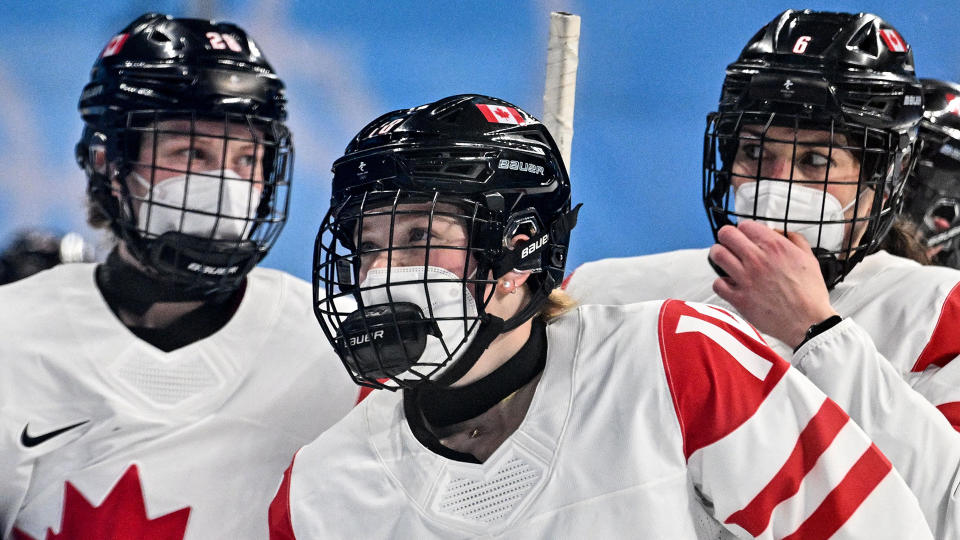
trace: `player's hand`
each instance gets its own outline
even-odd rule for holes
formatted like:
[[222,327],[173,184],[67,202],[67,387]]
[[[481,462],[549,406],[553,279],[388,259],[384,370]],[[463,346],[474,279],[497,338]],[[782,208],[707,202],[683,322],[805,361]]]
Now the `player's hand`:
[[713,290],[759,330],[778,339],[793,348],[802,342],[809,327],[836,314],[830,303],[829,294],[821,274],[818,261],[804,237],[796,233],[788,233],[787,237],[756,221],[741,221],[737,227],[725,226],[718,231],[718,243],[711,247],[709,257],[728,274],[713,281]]

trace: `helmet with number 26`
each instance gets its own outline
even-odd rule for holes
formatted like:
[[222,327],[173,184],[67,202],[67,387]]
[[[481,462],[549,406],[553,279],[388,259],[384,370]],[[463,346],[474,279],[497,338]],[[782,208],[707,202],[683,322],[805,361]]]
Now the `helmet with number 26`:
[[77,162],[87,172],[92,225],[108,224],[125,248],[148,272],[185,290],[208,294],[233,290],[264,256],[275,241],[286,220],[293,150],[290,133],[283,123],[286,117],[284,87],[254,42],[242,29],[230,23],[178,18],[151,13],[139,17],[109,41],[92,68],[90,81],[84,88],[78,105],[86,127],[77,148]]

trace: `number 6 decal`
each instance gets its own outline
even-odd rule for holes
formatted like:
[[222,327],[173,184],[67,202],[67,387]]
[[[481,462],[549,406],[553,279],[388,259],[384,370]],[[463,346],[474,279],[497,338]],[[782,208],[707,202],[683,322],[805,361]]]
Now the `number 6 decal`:
[[793,47],[792,52],[798,54],[803,54],[805,51],[810,40],[811,40],[811,36],[802,36],[798,38]]

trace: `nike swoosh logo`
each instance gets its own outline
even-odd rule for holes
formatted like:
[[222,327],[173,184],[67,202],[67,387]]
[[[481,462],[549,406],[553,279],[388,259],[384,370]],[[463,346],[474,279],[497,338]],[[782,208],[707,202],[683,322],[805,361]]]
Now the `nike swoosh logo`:
[[28,448],[36,446],[48,440],[89,422],[89,420],[85,420],[80,422],[42,434],[38,436],[29,436],[28,431],[29,423],[25,426],[21,434],[20,441],[23,446]]

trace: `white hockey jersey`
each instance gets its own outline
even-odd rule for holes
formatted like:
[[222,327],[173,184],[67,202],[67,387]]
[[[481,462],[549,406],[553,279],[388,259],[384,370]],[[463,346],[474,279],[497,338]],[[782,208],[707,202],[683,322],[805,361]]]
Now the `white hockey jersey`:
[[915,499],[889,462],[842,410],[768,348],[746,322],[714,307],[672,300],[624,306],[582,306],[547,326],[547,363],[527,414],[518,429],[482,464],[459,462],[434,453],[419,441],[407,422],[401,395],[377,391],[340,422],[298,453],[271,507],[271,539],[418,538],[607,538],[690,539],[694,538],[887,539],[930,538],[930,533]]
[[311,310],[312,290],[306,282],[276,270],[256,269],[250,273],[243,299],[232,319],[214,335],[166,354],[134,336],[113,314],[94,284],[94,264],[62,265],[22,281],[0,288],[0,481],[0,534],[5,539],[249,539],[267,537],[267,510],[282,473],[296,450],[346,414],[352,407],[358,393],[317,324]]
[[[960,429],[960,362],[951,362],[960,352],[960,272],[949,268],[927,266],[881,251],[866,257],[830,293],[831,304],[846,320],[802,346],[795,356],[789,346],[769,336],[763,336],[768,344],[792,363],[852,416],[890,459],[914,491],[937,538],[960,539],[960,437],[943,418]],[[622,304],[668,297],[710,303],[735,312],[733,308],[711,290],[717,275],[709,265],[707,248],[628,258],[608,259],[584,264],[566,279],[566,291],[578,301],[593,304]]]

